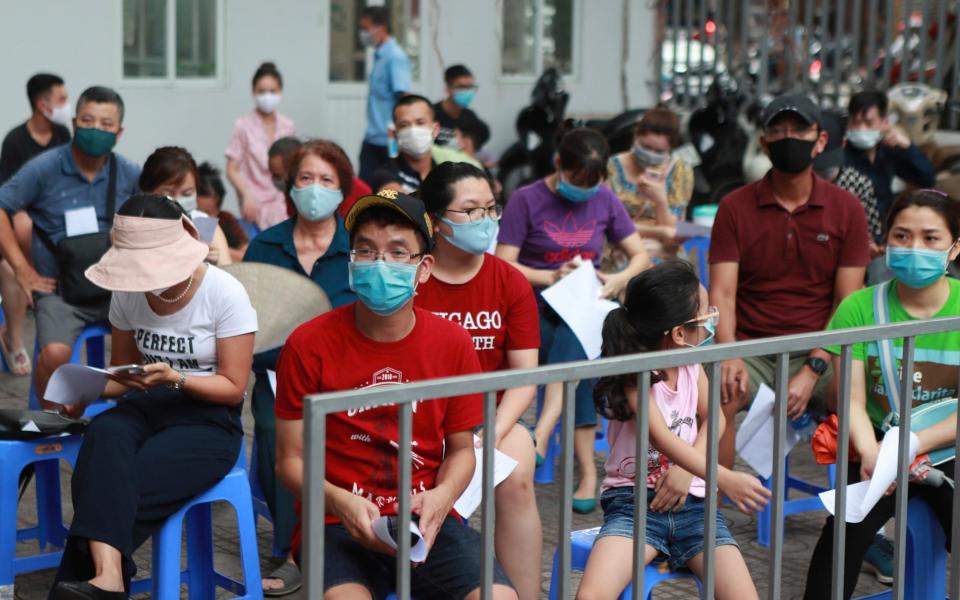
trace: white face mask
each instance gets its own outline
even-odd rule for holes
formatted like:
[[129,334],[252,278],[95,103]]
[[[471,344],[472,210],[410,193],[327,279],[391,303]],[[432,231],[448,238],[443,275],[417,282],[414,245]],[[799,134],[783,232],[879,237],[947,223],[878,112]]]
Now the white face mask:
[[397,143],[400,151],[405,154],[415,157],[419,157],[424,155],[431,150],[434,139],[433,129],[426,127],[418,127],[414,126],[402,129],[397,132]]
[[65,103],[62,105],[54,108],[52,111],[44,113],[44,116],[53,123],[68,127],[69,127],[72,121],[72,112],[69,103]]
[[847,135],[847,139],[850,144],[859,149],[866,150],[874,147],[879,144],[883,137],[883,133],[879,130],[875,129],[859,129],[857,130],[848,130]]
[[196,210],[198,205],[196,193],[188,196],[180,196],[176,197],[176,200],[181,207],[188,213],[191,213]]
[[264,93],[255,95],[256,106],[261,112],[269,114],[274,112],[279,104],[282,97],[280,94],[268,93]]
[[366,30],[359,30],[359,39],[363,47],[370,47],[374,46],[374,42],[372,34]]

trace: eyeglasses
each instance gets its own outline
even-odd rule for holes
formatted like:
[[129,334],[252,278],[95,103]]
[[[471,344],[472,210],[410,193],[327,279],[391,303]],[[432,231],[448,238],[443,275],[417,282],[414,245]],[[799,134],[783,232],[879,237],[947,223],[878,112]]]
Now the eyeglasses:
[[717,306],[708,306],[707,312],[705,315],[696,317],[683,323],[684,325],[689,324],[705,325],[710,322],[715,328],[719,320],[719,310]]
[[765,129],[764,132],[766,137],[771,138],[800,137],[800,138],[805,137],[817,129],[816,125],[808,125],[806,126],[797,128],[787,127],[770,127]]
[[396,248],[382,252],[366,247],[362,247],[350,250],[350,256],[351,262],[358,263],[367,262],[371,262],[382,259],[386,262],[395,263],[400,263],[409,262],[411,259],[423,257],[425,253],[413,253],[403,248]]
[[921,189],[917,192],[926,193],[931,193],[939,196],[943,198],[949,198],[948,194],[940,190],[929,188]]
[[496,221],[501,219],[503,212],[503,208],[500,204],[489,207],[477,207],[464,210],[456,210],[448,209],[444,212],[463,214],[467,215],[468,219],[471,223],[477,223],[488,217]]

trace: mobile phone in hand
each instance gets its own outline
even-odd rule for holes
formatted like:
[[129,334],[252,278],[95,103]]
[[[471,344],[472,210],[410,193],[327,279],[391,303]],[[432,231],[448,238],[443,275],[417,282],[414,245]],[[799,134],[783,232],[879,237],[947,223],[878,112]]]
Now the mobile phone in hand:
[[134,364],[118,366],[110,367],[107,369],[110,373],[125,376],[142,376],[146,374],[144,367],[142,365]]

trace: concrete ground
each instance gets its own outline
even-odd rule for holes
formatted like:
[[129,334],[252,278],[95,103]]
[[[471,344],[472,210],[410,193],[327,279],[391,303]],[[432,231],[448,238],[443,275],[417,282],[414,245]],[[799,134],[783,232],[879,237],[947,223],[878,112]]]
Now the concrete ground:
[[[783,567],[783,584],[780,596],[783,600],[798,599],[802,597],[809,558],[827,512],[820,511],[789,517],[786,522]],[[761,598],[765,598],[768,590],[768,549],[756,543],[756,518],[725,507],[724,513],[732,533],[739,543]],[[559,533],[559,485],[555,484],[537,486],[537,496],[544,529],[543,594],[544,599],[549,588],[553,555]],[[225,506],[216,506],[214,524],[216,563],[222,572],[240,577],[239,548],[233,511]],[[38,600],[46,597],[53,580],[53,569],[17,576],[15,591],[16,598],[24,600]],[[29,382],[27,378],[0,374],[0,408],[25,407]],[[826,470],[813,462],[809,447],[799,447],[792,453],[791,474],[822,484],[826,481]],[[278,560],[269,556],[272,531],[268,522],[262,519],[257,522],[262,572],[267,573],[278,565]],[[696,598],[696,589],[692,582],[668,582],[655,589],[654,599]],[[20,502],[18,520],[21,528],[33,522],[35,501],[32,485]],[[574,529],[594,527],[602,523],[602,515],[599,510],[591,515],[574,515]],[[888,588],[877,583],[870,574],[861,574],[857,595],[881,591]],[[68,524],[72,514],[69,495],[69,467],[63,466],[62,475],[65,519]],[[134,555],[141,574],[150,574],[150,548],[148,543]],[[252,419],[246,406],[244,417],[248,450],[252,439]],[[21,543],[17,547],[19,556],[36,551],[36,543]],[[292,594],[289,599],[306,599],[304,594]],[[602,468],[603,456],[598,456],[598,468]],[[217,598],[230,598],[230,594],[223,592]],[[829,571],[820,576],[831,577]],[[10,489],[2,493],[13,493]]]

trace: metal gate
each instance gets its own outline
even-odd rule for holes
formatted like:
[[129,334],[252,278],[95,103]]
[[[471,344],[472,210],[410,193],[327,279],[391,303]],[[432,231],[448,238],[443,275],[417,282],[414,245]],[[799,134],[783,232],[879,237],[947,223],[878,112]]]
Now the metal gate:
[[[903,82],[924,83],[947,91],[952,109],[960,91],[956,68],[960,58],[960,38],[957,34],[957,20],[960,4],[957,0],[659,0],[659,21],[658,88],[661,100],[689,109],[699,105],[713,82],[734,87],[756,99],[790,90],[804,89],[818,97],[825,108],[845,108],[851,94],[871,88],[884,90]],[[949,126],[956,128],[956,109],[949,111]]]

